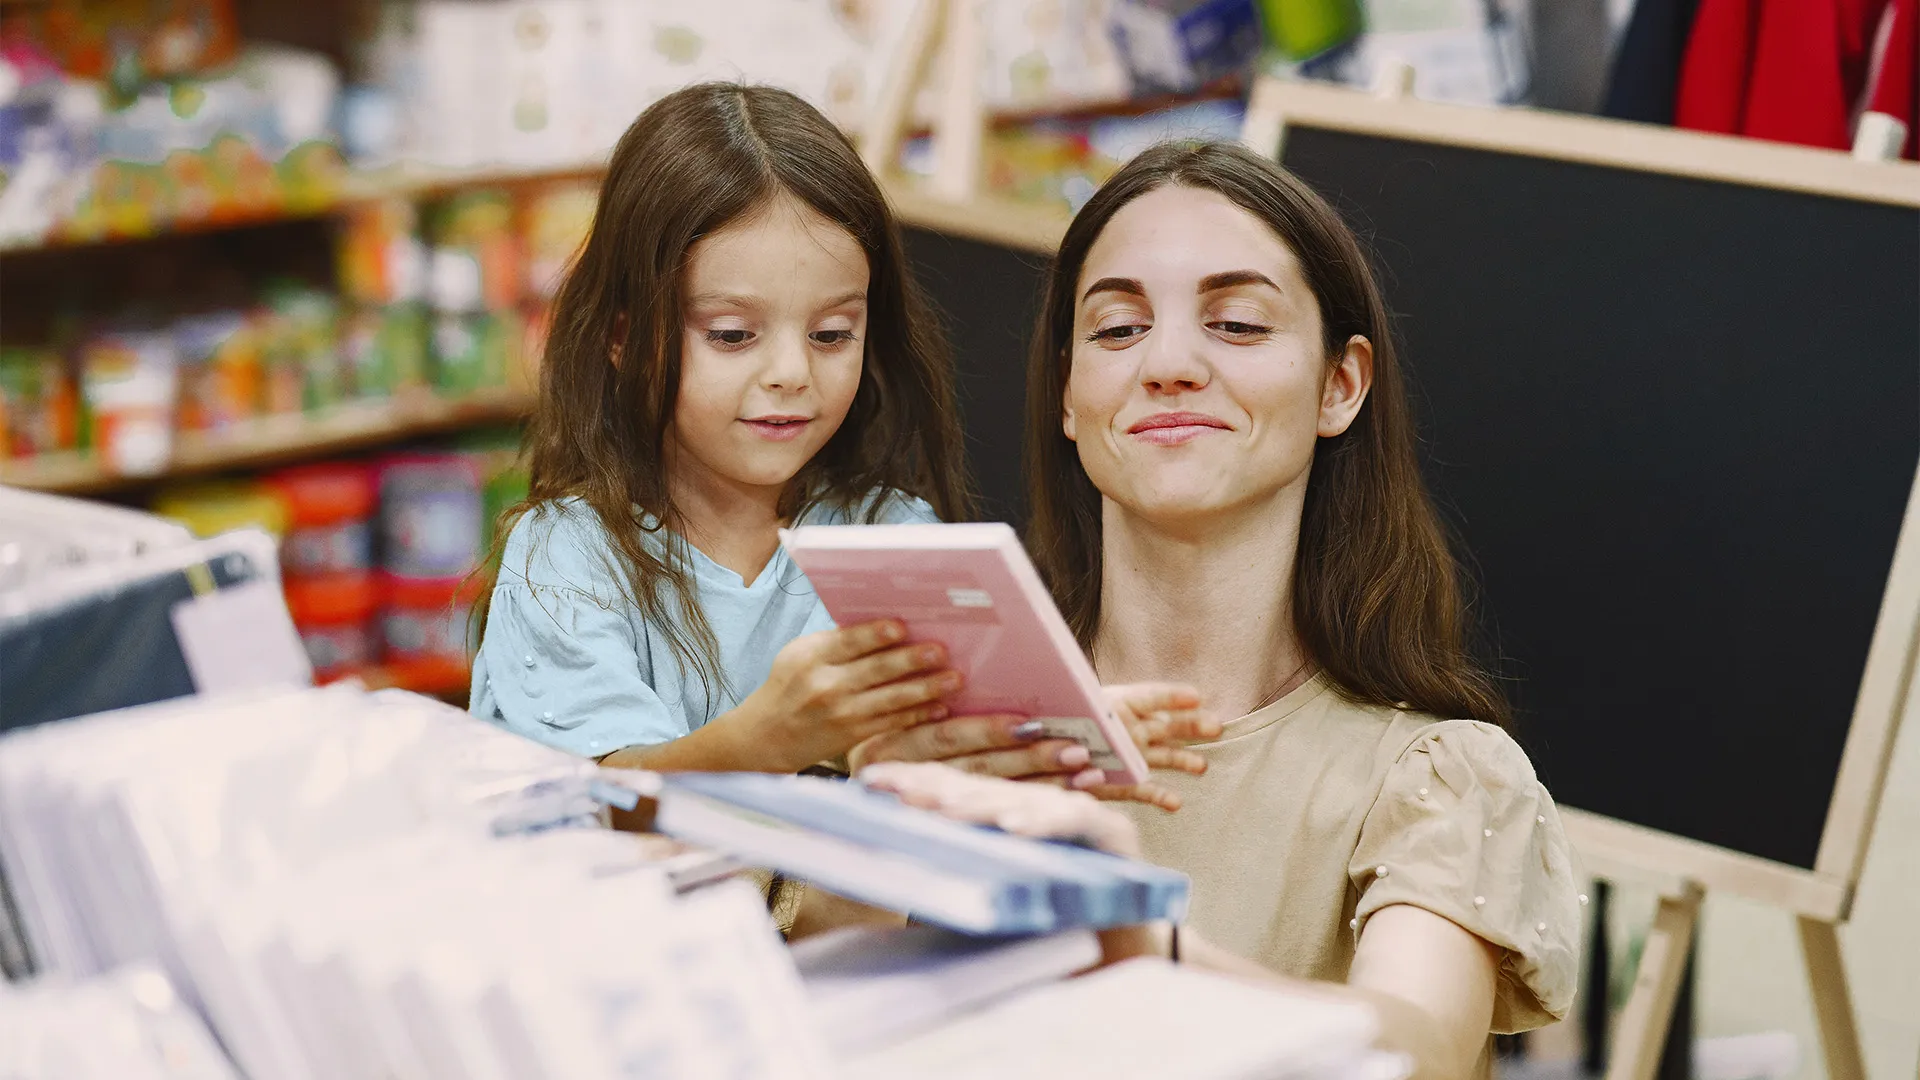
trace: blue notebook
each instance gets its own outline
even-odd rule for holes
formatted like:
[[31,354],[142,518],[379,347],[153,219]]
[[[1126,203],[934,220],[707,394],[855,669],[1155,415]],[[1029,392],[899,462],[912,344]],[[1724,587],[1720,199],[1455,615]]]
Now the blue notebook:
[[892,795],[870,791],[858,784],[801,776],[750,774],[684,773],[663,775],[654,828],[689,843],[714,848],[861,902],[910,914],[917,920],[972,934],[1029,934],[1183,918],[1190,888],[1186,876],[1177,872],[1066,843],[1036,841],[956,821],[905,805]]

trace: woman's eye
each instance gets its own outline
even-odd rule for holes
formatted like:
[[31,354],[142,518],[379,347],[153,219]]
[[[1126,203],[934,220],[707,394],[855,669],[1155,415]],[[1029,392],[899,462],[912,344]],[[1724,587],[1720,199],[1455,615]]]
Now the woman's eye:
[[1088,336],[1087,340],[1091,342],[1100,341],[1126,341],[1145,333],[1150,327],[1140,324],[1128,324],[1104,328],[1096,330]]
[[1236,321],[1226,320],[1215,322],[1211,325],[1222,332],[1231,336],[1249,337],[1264,336],[1273,332],[1271,327]]
[[711,329],[706,332],[707,340],[715,344],[727,346],[738,346],[746,344],[753,336],[750,330],[736,329]]
[[835,346],[855,340],[855,334],[849,329],[815,331],[810,336],[817,344],[825,346]]

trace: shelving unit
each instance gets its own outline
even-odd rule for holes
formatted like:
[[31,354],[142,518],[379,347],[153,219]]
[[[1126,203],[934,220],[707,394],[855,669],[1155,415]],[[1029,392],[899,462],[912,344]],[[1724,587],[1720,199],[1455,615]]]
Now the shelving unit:
[[76,452],[0,463],[0,485],[71,494],[92,494],[170,478],[252,468],[492,424],[511,423],[528,415],[534,399],[530,391],[518,388],[496,388],[453,399],[424,394],[346,404],[320,413],[270,416],[215,433],[180,436],[168,468],[152,475],[115,473],[90,454]]

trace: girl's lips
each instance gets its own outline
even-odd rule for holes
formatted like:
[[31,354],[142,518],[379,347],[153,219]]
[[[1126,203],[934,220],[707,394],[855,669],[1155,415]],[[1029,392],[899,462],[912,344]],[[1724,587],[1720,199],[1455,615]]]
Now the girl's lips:
[[788,441],[798,437],[812,422],[807,418],[763,418],[740,421],[760,437],[772,441]]

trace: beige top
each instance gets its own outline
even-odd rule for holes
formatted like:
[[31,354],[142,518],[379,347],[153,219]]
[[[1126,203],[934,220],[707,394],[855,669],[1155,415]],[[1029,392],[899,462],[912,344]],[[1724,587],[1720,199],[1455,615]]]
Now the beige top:
[[1443,916],[1504,951],[1492,1030],[1501,1034],[1535,1028],[1565,1015],[1575,991],[1580,918],[1573,866],[1557,810],[1520,747],[1496,726],[1351,703],[1318,675],[1275,703],[1227,724],[1221,739],[1193,747],[1209,761],[1206,775],[1155,774],[1185,800],[1177,814],[1129,803],[1126,808],[1140,827],[1147,860],[1189,873],[1194,884],[1188,923],[1218,946],[1295,977],[1344,982],[1353,959],[1358,933],[1372,913],[1392,904],[1411,904]]

